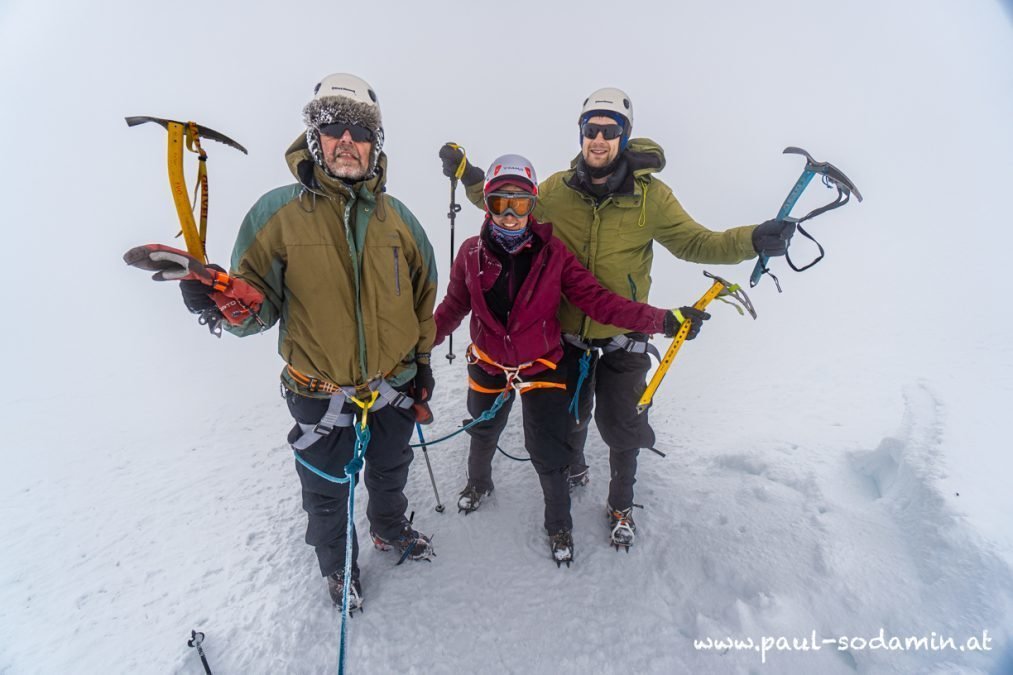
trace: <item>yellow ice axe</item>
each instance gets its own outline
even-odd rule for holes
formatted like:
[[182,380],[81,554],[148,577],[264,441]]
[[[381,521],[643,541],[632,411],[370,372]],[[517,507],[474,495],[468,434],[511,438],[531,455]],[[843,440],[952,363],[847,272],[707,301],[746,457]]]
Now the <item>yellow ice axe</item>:
[[[742,315],[744,309],[755,319],[756,313],[749,298],[739,285],[731,283],[704,270],[704,275],[713,280],[712,287],[692,306],[696,309],[703,311],[712,300],[719,298],[729,303],[728,297],[739,304],[731,303]],[[649,408],[652,403],[653,397],[667,373],[679,350],[685,341],[690,330],[692,320],[688,319],[683,322],[670,345],[637,405],[637,413],[641,414]]]
[[[208,187],[206,165],[207,156],[200,144],[201,137],[226,144],[248,154],[245,148],[225,135],[191,121],[183,122],[145,116],[125,117],[128,126],[132,127],[148,122],[155,122],[168,130],[168,171],[171,191],[188,253],[203,262],[207,262],[206,249],[206,237],[208,202]],[[196,153],[200,162],[194,196],[196,202],[198,189],[201,197],[200,228],[196,223],[186,185],[183,167],[183,151],[184,143],[188,151]]]

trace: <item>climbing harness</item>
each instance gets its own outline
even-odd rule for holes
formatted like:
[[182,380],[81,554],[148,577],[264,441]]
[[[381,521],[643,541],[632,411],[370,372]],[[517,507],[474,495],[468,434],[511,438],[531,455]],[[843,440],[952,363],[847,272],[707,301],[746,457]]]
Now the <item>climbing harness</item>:
[[532,390],[553,388],[566,390],[566,384],[561,382],[535,381],[525,381],[520,378],[523,371],[540,364],[550,370],[557,370],[557,364],[547,359],[540,358],[515,366],[506,366],[496,361],[483,352],[473,344],[470,344],[466,353],[466,358],[469,364],[481,362],[494,367],[502,371],[506,379],[505,386],[501,388],[490,388],[480,385],[469,376],[469,388],[480,393],[503,393],[513,390],[522,395]]
[[573,415],[577,424],[580,424],[579,409],[579,399],[581,390],[590,372],[591,363],[599,347],[607,354],[618,351],[624,351],[630,353],[648,354],[660,362],[661,355],[657,347],[646,340],[640,340],[632,338],[625,334],[616,335],[603,341],[583,340],[578,336],[573,334],[564,334],[563,339],[568,343],[584,352],[578,364],[579,374],[568,409]]

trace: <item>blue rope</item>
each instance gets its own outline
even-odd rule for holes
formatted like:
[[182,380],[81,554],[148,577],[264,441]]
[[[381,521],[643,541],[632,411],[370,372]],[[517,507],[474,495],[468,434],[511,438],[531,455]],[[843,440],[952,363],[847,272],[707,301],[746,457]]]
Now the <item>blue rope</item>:
[[577,424],[580,424],[579,411],[579,397],[582,386],[589,373],[591,357],[591,349],[586,349],[579,362],[580,372],[575,388],[574,394],[567,410],[573,414]]
[[313,473],[330,482],[338,484],[349,483],[348,492],[345,559],[342,595],[342,617],[340,629],[339,656],[339,675],[344,674],[347,636],[347,623],[349,616],[348,597],[351,580],[351,572],[353,552],[354,504],[355,475],[363,468],[365,453],[371,437],[370,429],[358,423],[353,423],[356,439],[352,458],[344,468],[345,476],[340,478],[329,474],[317,468],[301,457],[298,451],[294,451],[296,461]]
[[443,442],[471,428],[480,423],[493,419],[509,397],[511,391],[509,388],[500,393],[490,408],[466,425],[455,431],[436,440],[430,441],[424,443],[412,444],[409,447],[413,448],[422,447],[423,445],[430,446]]
[[347,637],[347,623],[349,616],[348,597],[351,580],[352,559],[353,555],[354,501],[355,475],[363,468],[365,452],[369,443],[371,434],[369,427],[361,424],[352,424],[356,434],[356,442],[352,460],[345,467],[345,478],[341,482],[349,482],[347,513],[345,561],[342,595],[342,617],[340,631],[339,656],[339,675],[343,675],[345,667],[345,657]]

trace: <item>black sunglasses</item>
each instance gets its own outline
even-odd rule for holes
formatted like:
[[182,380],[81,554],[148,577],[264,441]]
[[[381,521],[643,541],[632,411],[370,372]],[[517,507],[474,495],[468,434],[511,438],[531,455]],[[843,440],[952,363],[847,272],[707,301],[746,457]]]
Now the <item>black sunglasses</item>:
[[319,128],[320,133],[335,138],[340,139],[344,134],[346,130],[350,133],[351,139],[355,142],[365,142],[373,140],[374,136],[372,131],[359,125],[339,123],[326,124]]
[[587,122],[581,125],[581,132],[584,137],[590,139],[595,139],[600,132],[605,140],[612,140],[620,137],[623,132],[623,127],[617,124],[611,124],[603,125]]

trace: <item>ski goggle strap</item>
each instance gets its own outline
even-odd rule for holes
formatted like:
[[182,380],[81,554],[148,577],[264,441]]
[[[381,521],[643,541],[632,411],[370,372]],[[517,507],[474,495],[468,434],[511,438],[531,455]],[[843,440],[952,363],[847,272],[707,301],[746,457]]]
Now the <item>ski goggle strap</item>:
[[534,207],[536,200],[535,196],[527,193],[507,192],[491,192],[485,196],[486,205],[492,215],[513,215],[519,218],[529,215]]

